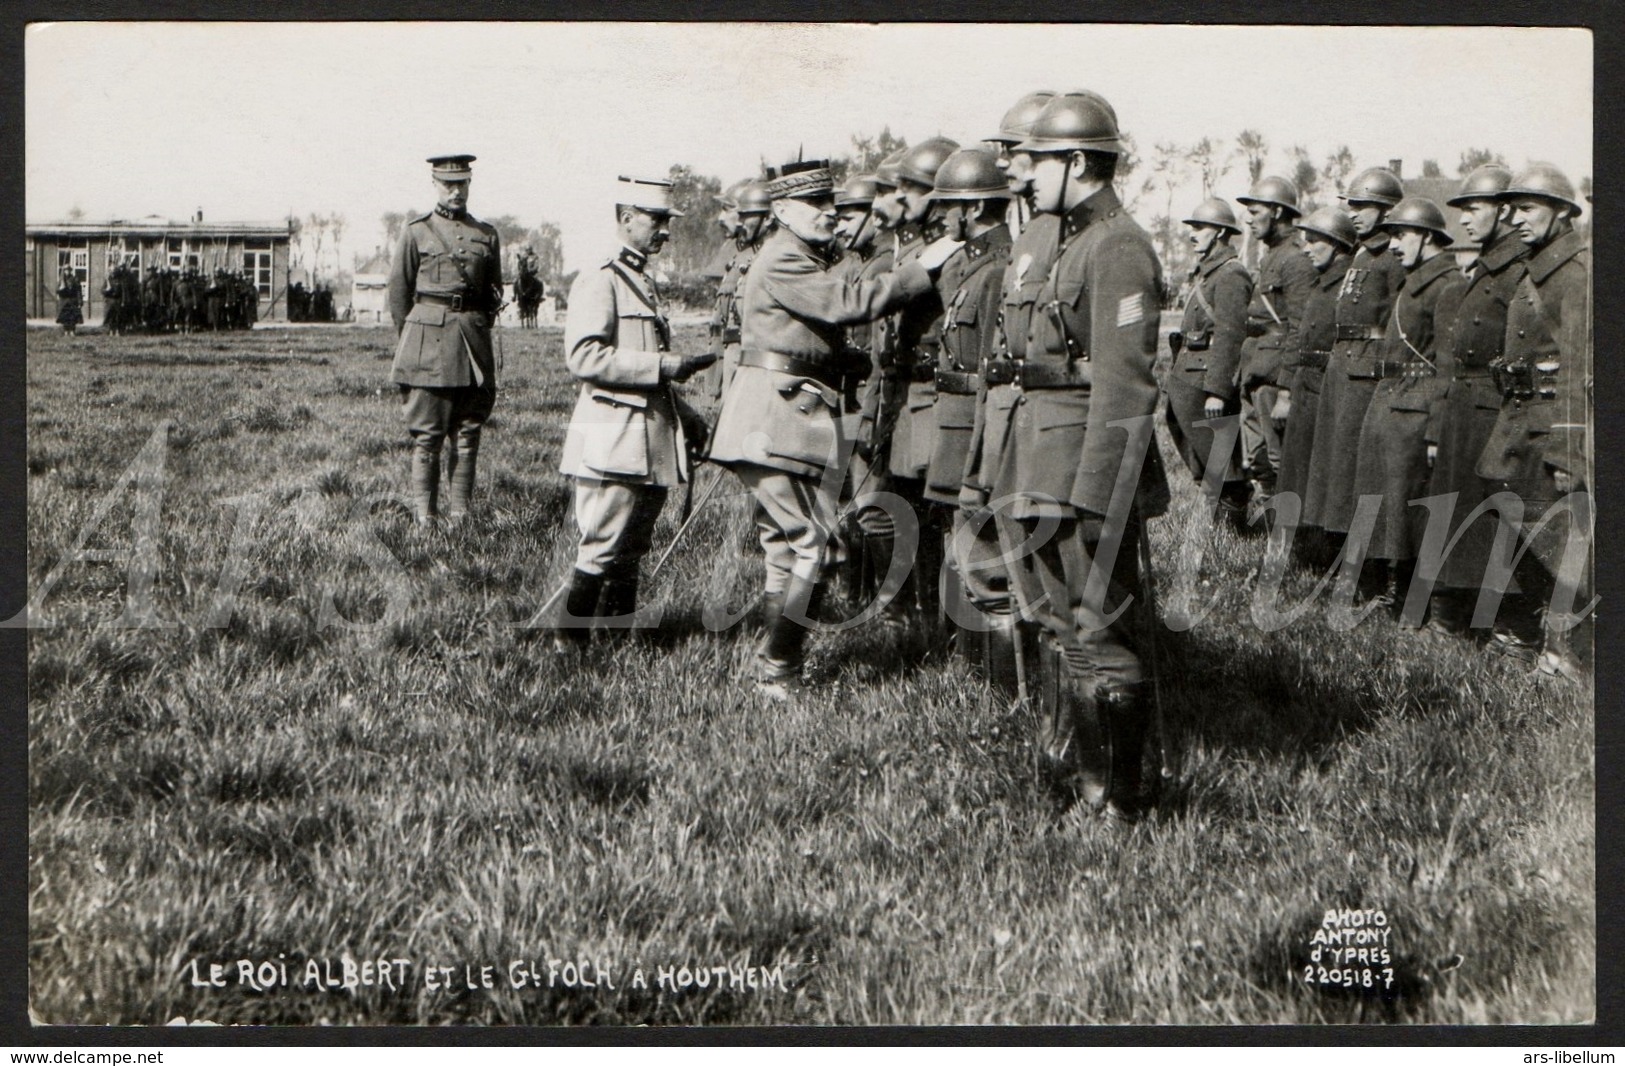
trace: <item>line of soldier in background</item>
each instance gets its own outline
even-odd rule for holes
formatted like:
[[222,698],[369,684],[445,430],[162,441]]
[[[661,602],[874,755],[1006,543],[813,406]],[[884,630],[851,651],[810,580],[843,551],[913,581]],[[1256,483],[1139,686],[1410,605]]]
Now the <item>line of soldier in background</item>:
[[242,271],[230,272],[218,268],[211,276],[190,265],[180,271],[149,265],[144,278],[135,264],[127,262],[114,265],[102,290],[106,308],[102,326],[108,333],[153,332],[190,332],[198,330],[227,330],[252,328],[258,317],[259,292],[253,283]]
[[332,290],[326,283],[319,283],[308,290],[302,281],[295,281],[289,287],[287,293],[288,318],[289,322],[332,322],[336,320],[336,310]]

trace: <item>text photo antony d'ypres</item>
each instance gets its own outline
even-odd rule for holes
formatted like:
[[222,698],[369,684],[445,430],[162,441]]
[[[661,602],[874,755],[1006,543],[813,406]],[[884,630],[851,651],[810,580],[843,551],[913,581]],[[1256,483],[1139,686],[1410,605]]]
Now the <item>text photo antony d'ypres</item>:
[[50,23],[26,34],[27,570],[29,765],[29,1002],[38,1022],[114,1024],[897,1024],[1578,1023],[1595,1017],[1591,311],[1592,40],[1585,29],[1014,25]]

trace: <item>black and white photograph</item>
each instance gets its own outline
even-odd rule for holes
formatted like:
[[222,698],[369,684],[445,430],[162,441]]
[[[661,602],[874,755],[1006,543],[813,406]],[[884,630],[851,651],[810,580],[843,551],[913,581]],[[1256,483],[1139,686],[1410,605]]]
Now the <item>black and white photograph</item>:
[[1588,27],[1020,23],[56,21],[23,29],[24,393],[11,399],[26,444],[26,601],[5,624],[26,641],[27,1011],[38,1033],[51,1026],[1181,1026],[1589,1026],[1599,1019],[1592,244],[1594,40]]

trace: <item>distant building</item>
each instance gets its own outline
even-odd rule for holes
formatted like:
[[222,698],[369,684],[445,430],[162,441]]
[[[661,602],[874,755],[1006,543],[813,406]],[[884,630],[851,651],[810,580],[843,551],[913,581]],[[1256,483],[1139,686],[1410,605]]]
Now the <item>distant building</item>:
[[351,304],[354,321],[367,324],[379,324],[391,321],[387,305],[387,284],[391,263],[389,255],[379,251],[371,260],[356,269],[352,282]]
[[26,225],[25,281],[26,285],[25,314],[31,318],[54,318],[57,312],[56,292],[63,267],[74,269],[84,291],[83,315],[87,323],[100,321],[106,310],[102,290],[113,267],[122,260],[136,265],[144,277],[149,266],[182,270],[188,264],[211,276],[215,269],[241,270],[258,286],[259,298],[258,320],[287,321],[286,292],[291,231],[288,222],[204,222],[200,211],[196,219],[176,221],[153,216],[132,220],[46,222]]

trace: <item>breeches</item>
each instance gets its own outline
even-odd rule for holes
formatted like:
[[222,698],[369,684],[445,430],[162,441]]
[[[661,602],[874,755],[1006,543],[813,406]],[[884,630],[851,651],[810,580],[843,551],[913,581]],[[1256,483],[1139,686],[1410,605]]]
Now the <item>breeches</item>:
[[667,487],[581,478],[575,478],[574,511],[580,536],[575,567],[587,574],[629,577],[636,574],[639,561],[650,551],[653,532],[667,496]]
[[750,463],[737,463],[731,468],[753,495],[757,504],[757,521],[766,570],[765,590],[769,593],[782,592],[788,585],[792,574],[811,581],[818,578],[824,566],[826,550],[836,526],[836,505],[832,495],[823,489],[820,480]]

